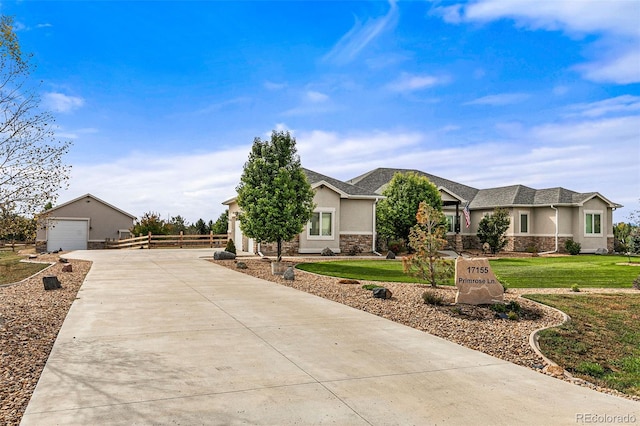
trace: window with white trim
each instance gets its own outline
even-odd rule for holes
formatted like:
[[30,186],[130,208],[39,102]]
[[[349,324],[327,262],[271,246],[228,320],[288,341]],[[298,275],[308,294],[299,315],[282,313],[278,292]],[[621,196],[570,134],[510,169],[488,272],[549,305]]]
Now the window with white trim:
[[307,236],[311,239],[332,239],[334,234],[334,210],[320,210],[312,213],[312,217],[307,227]]
[[520,213],[520,233],[529,233],[529,214],[527,213]]
[[586,211],[585,214],[585,235],[602,235],[602,212],[590,212]]
[[447,232],[451,233],[456,231],[455,230],[456,220],[456,216],[452,214],[446,214],[445,217],[446,217],[447,225]]

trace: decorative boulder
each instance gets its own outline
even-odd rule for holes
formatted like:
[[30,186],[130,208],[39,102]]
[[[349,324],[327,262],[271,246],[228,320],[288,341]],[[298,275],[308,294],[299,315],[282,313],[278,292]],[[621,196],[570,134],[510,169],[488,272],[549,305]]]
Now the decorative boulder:
[[327,247],[323,249],[321,253],[321,256],[333,256],[336,254],[329,248]]
[[57,277],[58,276],[44,276],[43,279],[44,289],[47,290],[52,290],[56,289],[61,288],[61,284]]
[[396,259],[396,256],[394,252],[392,251],[388,251],[387,256],[386,254],[386,259]]
[[473,305],[488,304],[503,302],[504,298],[504,288],[491,269],[488,259],[484,258],[466,259],[462,257],[456,258],[455,275],[455,283],[457,290],[455,303],[469,304]]
[[608,249],[604,248],[598,248],[595,253],[597,255],[603,255],[608,254]]
[[288,280],[293,281],[295,278],[294,268],[291,266],[289,266],[285,271],[283,274],[283,278],[286,280]]
[[389,299],[392,297],[392,293],[389,289],[382,287],[378,287],[373,289],[373,298]]
[[236,267],[238,269],[248,269],[248,268],[245,262],[237,262]]
[[217,251],[215,252],[214,253],[214,260],[232,260],[236,258],[236,254],[226,251]]

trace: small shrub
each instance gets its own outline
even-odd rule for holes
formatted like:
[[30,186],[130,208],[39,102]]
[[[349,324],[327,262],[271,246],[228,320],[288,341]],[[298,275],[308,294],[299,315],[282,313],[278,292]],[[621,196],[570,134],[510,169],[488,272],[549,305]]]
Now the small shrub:
[[236,254],[236,248],[232,238],[228,239],[225,249],[225,251],[230,252]]
[[502,303],[495,303],[489,306],[489,308],[493,311],[497,313],[506,313],[507,311],[507,305],[506,305]]
[[633,281],[632,288],[633,288],[637,290],[640,290],[640,275]]
[[581,244],[574,241],[571,239],[569,239],[565,241],[565,248],[568,253],[572,255],[576,255],[580,253],[581,249]]
[[358,245],[354,245],[350,247],[348,253],[351,256],[355,256],[363,252],[363,249]]
[[444,303],[444,297],[434,292],[429,291],[425,291],[422,295],[422,296],[424,303],[432,305],[443,305]]
[[379,287],[379,285],[373,284],[366,284],[362,286],[363,289],[368,290],[373,290],[375,288]]
[[571,287],[571,291],[574,292],[580,292],[580,288],[579,288],[578,284],[573,284]]
[[506,310],[509,311],[516,313],[520,313],[521,311],[521,307],[519,303],[515,301],[510,301],[506,306]]
[[538,249],[537,246],[532,244],[532,245],[527,246],[526,251],[527,252],[532,254],[536,254],[538,253]]
[[388,247],[388,251],[393,251],[395,254],[407,251],[405,245],[404,241],[398,240],[400,241],[393,241],[389,242]]
[[507,314],[507,318],[510,320],[515,321],[519,319],[519,314],[513,311],[509,311]]

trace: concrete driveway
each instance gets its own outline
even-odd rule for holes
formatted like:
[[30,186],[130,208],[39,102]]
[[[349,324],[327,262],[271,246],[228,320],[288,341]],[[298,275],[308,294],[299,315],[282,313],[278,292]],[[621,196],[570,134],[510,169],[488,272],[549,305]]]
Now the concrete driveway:
[[279,425],[428,425],[432,424],[465,425],[571,425],[627,419],[640,423],[640,403],[591,391],[457,345],[422,332],[322,298],[232,271],[199,258],[213,255],[213,250],[76,251],[67,257],[92,260],[94,264],[70,310],[24,416],[22,425],[173,424],[233,425],[238,424]]

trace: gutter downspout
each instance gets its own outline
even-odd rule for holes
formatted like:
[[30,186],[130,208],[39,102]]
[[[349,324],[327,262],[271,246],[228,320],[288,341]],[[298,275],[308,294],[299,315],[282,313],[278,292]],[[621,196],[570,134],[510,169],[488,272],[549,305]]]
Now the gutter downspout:
[[372,208],[373,209],[372,218],[373,223],[372,224],[372,253],[378,256],[382,256],[382,254],[378,253],[376,250],[376,206],[379,200],[379,198],[375,198]]
[[543,255],[546,254],[557,253],[559,249],[558,244],[559,246],[559,230],[558,217],[559,217],[558,213],[558,209],[556,206],[555,208],[553,204],[549,206],[554,210],[555,210],[555,250],[541,253],[539,253]]

